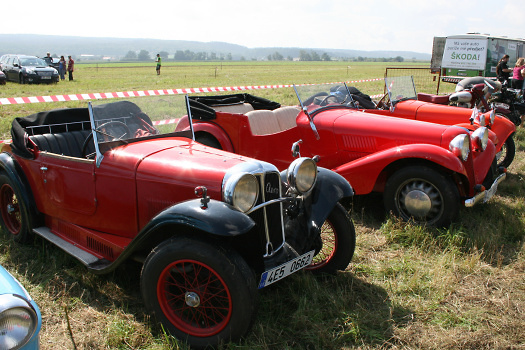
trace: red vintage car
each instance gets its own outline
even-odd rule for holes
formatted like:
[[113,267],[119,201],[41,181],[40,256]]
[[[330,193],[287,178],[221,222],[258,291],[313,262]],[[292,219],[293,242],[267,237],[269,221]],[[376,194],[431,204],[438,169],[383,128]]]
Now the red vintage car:
[[319,164],[340,174],[350,181],[356,194],[363,195],[374,191],[383,193],[385,209],[404,219],[437,226],[446,226],[456,217],[460,205],[472,206],[479,202],[485,202],[493,196],[499,183],[505,178],[505,169],[496,167],[495,160],[496,149],[492,141],[488,139],[489,131],[486,127],[478,127],[473,131],[466,128],[379,115],[356,109],[346,98],[350,93],[341,96],[331,93],[337,87],[333,84],[295,86],[301,106],[281,106],[276,102],[263,99],[247,94],[239,94],[220,96],[191,96],[192,107],[202,112],[200,118],[193,121],[197,140],[205,144],[240,154],[271,162],[282,170],[294,156],[288,146],[293,142],[301,142],[301,155],[319,156]]
[[238,339],[248,331],[254,320],[257,304],[257,289],[270,285],[301,269],[329,273],[346,268],[352,257],[355,245],[355,230],[347,212],[339,202],[353,196],[353,190],[344,178],[331,171],[317,166],[314,160],[304,157],[294,158],[282,173],[272,164],[208,147],[195,141],[191,128],[180,132],[173,131],[180,117],[187,114],[186,125],[191,125],[191,114],[186,110],[187,96],[167,95],[91,105],[87,108],[59,109],[14,119],[12,126],[12,143],[4,144],[0,156],[0,220],[2,227],[15,241],[26,242],[36,235],[43,237],[73,256],[94,273],[108,273],[130,258],[142,263],[141,290],[146,308],[165,329],[195,347],[204,347]]
[[385,78],[387,94],[379,101],[377,106],[370,104],[370,99],[355,88],[349,87],[351,93],[355,103],[369,113],[450,125],[459,125],[473,131],[480,126],[487,126],[495,135],[489,134],[496,147],[498,166],[508,167],[513,161],[515,154],[515,145],[513,137],[516,129],[515,124],[507,118],[497,113],[493,110],[483,113],[476,109],[463,108],[430,102],[444,97],[448,100],[448,96],[431,95],[434,100],[422,97],[427,95],[416,92],[414,81],[411,76],[402,76],[400,77],[389,77]]

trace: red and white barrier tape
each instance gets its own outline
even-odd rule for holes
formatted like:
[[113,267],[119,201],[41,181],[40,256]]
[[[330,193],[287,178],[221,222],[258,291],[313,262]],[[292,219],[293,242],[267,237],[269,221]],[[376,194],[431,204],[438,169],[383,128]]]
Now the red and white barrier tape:
[[[125,98],[147,96],[182,94],[199,93],[214,92],[225,92],[280,88],[293,87],[293,85],[266,85],[262,86],[245,86],[223,87],[186,88],[180,89],[147,90],[139,91],[112,92],[102,93],[73,94],[63,95],[44,96],[24,97],[0,98],[0,105],[24,104],[29,103],[63,102],[70,101],[76,101],[96,99]],[[377,78],[373,79],[369,79],[346,82],[349,83],[356,83],[378,81],[383,80],[383,78]],[[315,84],[298,84],[298,86],[303,85],[317,85]]]

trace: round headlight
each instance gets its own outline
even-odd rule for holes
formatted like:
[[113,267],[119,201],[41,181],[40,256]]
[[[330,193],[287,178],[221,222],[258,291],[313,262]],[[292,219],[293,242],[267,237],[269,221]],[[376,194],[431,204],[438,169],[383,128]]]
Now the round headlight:
[[317,172],[317,166],[315,162],[310,158],[303,157],[297,159],[292,162],[287,171],[287,180],[289,185],[296,190],[299,194],[304,194],[310,191],[314,185],[316,180]]
[[233,206],[242,212],[248,212],[255,204],[259,194],[259,189],[257,179],[253,175],[246,173],[236,173],[229,178],[224,186],[223,193],[224,201]]
[[496,114],[495,107],[493,107],[490,113],[490,124],[493,125],[494,123]]
[[470,153],[469,140],[469,136],[465,134],[461,134],[457,136],[450,142],[449,146],[449,150],[464,161],[468,160],[469,151]]
[[14,295],[2,295],[0,299],[1,308],[0,311],[0,349],[18,349],[28,342],[36,331],[38,324],[37,316],[35,312],[26,301]]
[[474,143],[473,148],[479,148],[484,151],[486,149],[488,141],[488,129],[485,127],[479,127],[479,128],[475,130],[472,134],[472,142]]

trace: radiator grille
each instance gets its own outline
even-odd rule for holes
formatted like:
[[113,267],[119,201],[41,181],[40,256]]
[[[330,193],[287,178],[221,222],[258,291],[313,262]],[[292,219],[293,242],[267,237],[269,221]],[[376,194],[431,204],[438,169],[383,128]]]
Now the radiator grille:
[[[250,215],[257,224],[257,229],[260,237],[268,238],[274,250],[277,250],[284,242],[283,222],[282,211],[282,204],[279,202],[264,207],[261,209],[251,213]],[[267,202],[271,200],[280,198],[281,190],[281,185],[280,174],[277,172],[269,172],[257,175],[260,188],[260,195],[258,199],[257,205]],[[267,252],[272,254],[272,251]]]

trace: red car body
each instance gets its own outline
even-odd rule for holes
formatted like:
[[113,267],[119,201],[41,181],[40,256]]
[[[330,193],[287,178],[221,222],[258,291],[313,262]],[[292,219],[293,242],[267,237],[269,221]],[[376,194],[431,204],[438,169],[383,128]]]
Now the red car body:
[[[112,271],[129,258],[142,262],[141,289],[147,310],[171,333],[197,347],[204,347],[239,338],[247,332],[255,316],[257,287],[262,288],[304,267],[317,272],[331,272],[347,268],[355,246],[355,231],[347,213],[338,201],[353,196],[352,188],[344,178],[326,169],[317,168],[314,161],[303,157],[295,159],[288,170],[282,173],[272,164],[208,147],[194,141],[192,132],[172,132],[173,125],[162,126],[161,120],[169,114],[173,117],[188,113],[184,106],[182,110],[164,95],[162,105],[152,103],[149,99],[140,108],[131,102],[121,101],[88,108],[64,109],[39,113],[14,120],[12,129],[13,143],[3,144],[0,156],[0,224],[15,241],[27,241],[35,234],[42,236],[79,260],[91,271],[101,273]],[[148,117],[144,113],[147,106],[154,106]],[[162,128],[169,130],[167,134],[161,134]]]
[[[302,139],[301,156],[320,156],[319,164],[340,174],[350,182],[356,194],[363,195],[374,191],[384,192],[385,208],[404,218],[435,225],[447,225],[456,215],[459,202],[471,206],[480,201],[485,201],[493,195],[498,183],[504,178],[505,174],[498,175],[494,165],[495,147],[491,140],[486,141],[486,148],[482,149],[474,141],[473,132],[461,127],[383,116],[336,103],[314,102],[312,96],[302,109],[296,106],[280,107],[277,102],[253,103],[254,97],[246,94],[225,96],[192,97],[196,109],[208,107],[209,116],[193,122],[197,140],[222,149],[270,162],[283,169],[293,156],[290,150],[293,143]],[[430,191],[411,191],[411,196],[424,196],[425,200],[413,199],[410,208],[402,208],[405,200],[399,191],[403,185],[388,183],[402,169],[423,167],[427,171],[445,178],[446,188],[436,189],[433,182],[442,180],[424,180],[434,189]],[[469,143],[469,156],[463,161],[451,148],[451,141],[460,135]],[[242,113],[231,113],[232,108],[256,110]],[[433,191],[439,192],[440,202],[428,199],[434,195]],[[403,186],[416,186],[414,181],[408,183]],[[428,210],[417,209],[423,204]],[[267,111],[256,108],[269,108],[273,111]]]

